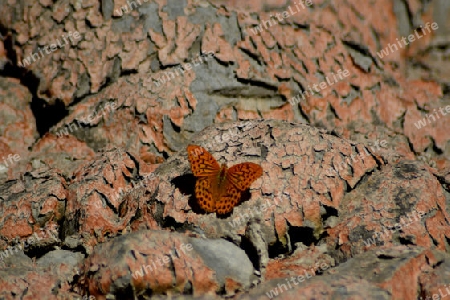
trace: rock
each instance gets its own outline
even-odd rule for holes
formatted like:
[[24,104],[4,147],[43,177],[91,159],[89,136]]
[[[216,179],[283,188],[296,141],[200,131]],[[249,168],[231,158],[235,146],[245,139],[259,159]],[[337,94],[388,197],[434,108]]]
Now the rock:
[[[372,299],[417,299],[421,297],[429,299],[435,294],[439,295],[438,286],[445,293],[444,284],[440,285],[434,280],[430,280],[430,273],[434,276],[446,269],[448,265],[449,254],[439,251],[432,251],[419,247],[398,246],[372,249],[362,254],[357,255],[352,259],[330,270],[326,270],[324,274],[316,274],[308,273],[300,277],[296,275],[289,277],[267,281],[253,290],[247,295],[243,295],[237,299],[265,299],[269,298],[284,299]],[[428,284],[422,287],[423,281],[436,282],[432,285]],[[435,270],[437,265],[441,266]]]
[[41,267],[51,267],[55,265],[64,264],[74,267],[78,264],[84,259],[84,255],[80,253],[74,253],[70,251],[66,250],[55,250],[50,252],[49,252],[39,259],[37,260],[36,264]]
[[253,267],[247,255],[243,250],[231,243],[221,239],[215,240],[191,239],[191,242],[194,249],[204,260],[205,264],[216,271],[217,280],[221,287],[225,286],[226,293],[235,292],[234,288],[242,288],[246,289],[250,287],[251,278],[253,274]]
[[340,260],[345,260],[354,255],[377,245],[415,245],[429,248],[432,245],[444,252],[447,248],[446,240],[450,235],[448,228],[450,220],[447,210],[445,193],[438,181],[427,169],[422,163],[411,161],[401,161],[396,164],[384,166],[380,172],[375,172],[366,180],[362,181],[356,190],[347,194],[341,203],[339,221],[338,225],[328,230],[327,242],[330,249],[336,249],[334,257]]
[[[408,299],[446,297],[450,280],[448,267],[450,175],[449,89],[448,30],[445,25],[447,6],[443,1],[366,1],[362,6],[346,1],[193,1],[70,0],[65,2],[22,0],[19,5],[14,1],[0,1],[0,238],[0,299],[91,299],[172,298],[176,299],[271,298],[277,290],[279,299],[389,298]],[[248,161],[260,164],[264,174],[253,183],[228,215],[203,212],[197,203],[193,187],[198,179],[192,175],[185,148],[190,142],[205,147],[219,163],[233,164]],[[403,39],[422,35],[402,48]],[[289,280],[293,275],[304,279],[298,284]],[[434,21],[439,28],[428,28]]]
[[[165,231],[157,231],[145,230],[114,238],[108,242],[96,246],[94,251],[84,263],[84,278],[82,284],[86,286],[90,294],[102,298],[109,293],[117,295],[145,295],[181,293],[196,295],[213,294],[223,291],[227,294],[231,294],[240,289],[248,288],[253,270],[251,263],[243,250],[224,240],[205,240],[197,238],[190,238],[184,235]],[[232,256],[234,261],[229,261]]]

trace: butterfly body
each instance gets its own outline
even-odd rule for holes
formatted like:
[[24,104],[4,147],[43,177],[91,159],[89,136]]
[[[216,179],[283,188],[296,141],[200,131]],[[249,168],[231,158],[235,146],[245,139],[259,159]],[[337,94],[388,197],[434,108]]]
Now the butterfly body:
[[222,164],[220,168],[220,170],[217,175],[212,175],[210,179],[209,179],[211,182],[211,186],[212,198],[218,200],[216,199],[220,199],[220,198],[226,189],[227,184],[228,186],[228,181],[226,177],[226,173],[228,169],[226,165]]
[[234,206],[238,204],[242,192],[248,189],[253,182],[262,175],[262,168],[258,165],[250,162],[238,164],[229,168],[224,164],[220,165],[208,151],[202,147],[194,145],[187,146],[188,158],[191,165],[191,169],[193,173],[197,178],[195,186],[195,194],[201,208],[208,212],[215,212],[218,214],[225,214],[231,212]]
[[224,186],[226,182],[226,173],[228,169],[226,165],[227,164],[222,164],[220,170],[220,171],[217,177],[218,179],[218,185],[220,186]]

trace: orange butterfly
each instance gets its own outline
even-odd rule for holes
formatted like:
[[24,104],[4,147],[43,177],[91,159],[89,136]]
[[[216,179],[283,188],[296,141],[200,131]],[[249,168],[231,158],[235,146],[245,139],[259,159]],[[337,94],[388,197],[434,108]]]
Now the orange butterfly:
[[226,164],[219,165],[212,155],[207,150],[202,147],[194,145],[188,145],[187,150],[192,172],[197,178],[195,186],[195,195],[201,208],[207,212],[215,212],[218,214],[225,214],[231,212],[233,208],[237,205],[243,191],[247,190],[254,181],[262,175],[263,172],[262,167],[254,163],[248,162],[235,165],[228,169]]

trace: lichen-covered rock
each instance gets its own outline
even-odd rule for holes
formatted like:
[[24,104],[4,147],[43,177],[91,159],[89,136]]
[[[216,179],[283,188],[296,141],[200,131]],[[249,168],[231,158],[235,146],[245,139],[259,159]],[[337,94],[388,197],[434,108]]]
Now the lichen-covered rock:
[[72,286],[80,271],[80,264],[84,256],[83,255],[63,250],[56,250],[48,253],[39,259],[36,264],[30,262],[26,263],[17,264],[17,261],[26,261],[19,257],[27,257],[21,252],[15,255],[14,259],[9,259],[11,263],[4,267],[0,267],[0,297],[7,300],[14,299],[41,299],[45,300],[68,299],[78,299],[82,297],[72,292]]
[[253,266],[244,251],[233,244],[224,240],[206,240],[164,231],[143,230],[138,232],[115,238],[109,242],[96,246],[94,251],[84,263],[84,284],[91,295],[95,295],[97,299],[106,299],[107,294],[123,295],[129,297],[140,297],[161,294],[191,294],[195,296],[207,294],[215,295],[217,293],[234,294],[237,290],[249,288],[253,272]]
[[[254,290],[236,299],[265,299],[269,298],[284,299],[398,299],[431,299],[435,295],[439,295],[439,287],[445,296],[444,280],[436,279],[436,275],[448,271],[448,261],[450,257],[447,253],[439,251],[432,251],[419,247],[396,246],[390,247],[376,248],[356,256],[352,259],[330,270],[317,268],[317,273],[310,273],[267,281]],[[444,276],[448,278],[448,273]]]
[[[275,2],[266,7],[262,4],[230,5],[225,9],[218,3],[191,1],[175,4],[164,1],[148,1],[139,5],[134,2],[105,2],[71,0],[70,5],[36,3],[28,0],[21,7],[41,16],[26,26],[28,19],[10,4],[1,4],[12,23],[3,25],[16,36],[16,65],[35,51],[37,45],[48,45],[70,33],[80,33],[80,38],[22,68],[40,75],[36,94],[51,105],[61,99],[64,106],[72,108],[70,114],[52,129],[55,134],[67,130],[68,126],[84,128],[71,133],[97,150],[110,143],[137,152],[144,146],[159,156],[179,151],[194,133],[214,123],[232,120],[263,118],[302,121],[332,129],[341,127],[353,130],[352,123],[360,121],[383,126],[406,137],[416,153],[431,151],[439,171],[449,167],[442,156],[449,154],[449,132],[440,125],[444,120],[417,127],[431,113],[450,105],[444,97],[445,86],[425,79],[408,82],[402,74],[406,64],[402,57],[409,54],[402,48],[385,56],[379,54],[413,25],[419,27],[421,18],[397,24],[396,16],[403,19],[410,17],[411,11],[422,12],[423,21],[428,21],[430,12],[420,3],[408,9],[386,0],[360,5],[355,0],[313,1],[309,5]],[[412,53],[431,44],[433,33],[412,44]],[[296,10],[281,21],[270,16],[291,9]],[[255,13],[247,10],[255,5],[268,10]],[[104,106],[112,102],[118,106],[105,114]],[[385,7],[386,14],[372,15],[380,7]],[[34,30],[34,25],[47,29],[43,32]],[[401,66],[397,70],[392,62]],[[90,25],[86,27],[85,15]]]
[[[127,299],[137,298],[212,299],[230,297],[251,299],[273,297],[277,288],[279,299],[408,299],[444,297],[450,279],[447,254],[440,251],[449,251],[450,133],[446,126],[450,107],[447,13],[450,7],[445,1],[333,0],[280,1],[166,0],[134,1],[117,0],[19,1],[0,1],[0,273],[0,299],[77,299],[89,297]],[[251,185],[230,214],[218,216],[201,210],[194,196],[195,177],[191,174],[185,149],[189,142],[203,146],[221,163],[255,162],[263,166],[263,175]],[[403,38],[416,32],[423,37],[395,50]],[[303,278],[299,285],[289,279],[291,275]],[[188,243],[193,250],[176,249]],[[440,27],[427,32],[431,22]]]
[[[136,155],[116,149],[110,149],[98,155],[94,161],[82,165],[73,175],[72,181],[67,191],[67,203],[63,227],[64,243],[71,248],[84,247],[89,254],[98,242],[105,242],[108,238],[138,229],[137,221],[133,226],[131,222],[138,216],[146,222],[147,227],[158,230],[160,227],[155,220],[157,215],[155,210],[151,215],[146,213],[148,208],[143,199],[139,200],[134,197],[133,191],[139,187],[146,185],[151,191],[152,181],[157,180],[151,175],[156,165],[150,165],[142,161]],[[75,240],[79,241],[74,244]]]
[[340,213],[335,226],[327,231],[328,236],[326,240],[330,249],[336,249],[335,258],[345,260],[354,255],[377,245],[393,246],[398,245],[415,245],[430,248],[435,248],[444,251],[448,248],[448,240],[450,236],[450,220],[445,193],[438,181],[420,162],[410,161],[401,161],[396,164],[383,166],[379,172],[375,172],[369,177],[361,182],[356,189],[346,194],[339,208]]
[[30,105],[32,98],[28,90],[17,79],[0,77],[0,180],[3,181],[6,177],[15,178],[14,174],[18,164],[27,158],[28,154],[28,150],[38,137],[35,119]]
[[225,163],[229,166],[246,161],[254,162],[261,165],[264,172],[263,176],[251,185],[251,195],[243,195],[243,202],[236,206],[230,216],[218,218],[213,214],[203,214],[193,198],[193,183],[195,179],[192,175],[185,150],[174,156],[154,172],[159,180],[158,188],[150,198],[164,204],[162,219],[170,219],[179,224],[188,224],[199,229],[209,237],[226,237],[240,243],[248,221],[255,219],[261,219],[266,242],[271,246],[277,242],[288,251],[299,240],[291,234],[295,228],[309,228],[313,237],[317,239],[322,232],[327,208],[338,209],[346,190],[353,189],[362,178],[379,167],[383,162],[371,153],[364,145],[342,140],[306,125],[275,121],[235,123],[205,129],[199,138],[193,142],[204,147],[216,157],[220,163]]
[[30,249],[49,246],[59,243],[60,224],[64,219],[67,197],[67,184],[65,179],[56,171],[43,168],[42,169],[24,174],[23,178],[9,181],[0,186],[0,234],[2,238],[0,240],[0,249],[5,250],[8,245],[14,245],[19,247],[20,243],[27,241]]

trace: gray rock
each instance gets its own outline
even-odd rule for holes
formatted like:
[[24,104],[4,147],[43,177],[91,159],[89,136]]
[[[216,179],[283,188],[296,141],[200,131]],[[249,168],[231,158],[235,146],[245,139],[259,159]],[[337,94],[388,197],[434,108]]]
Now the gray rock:
[[9,268],[14,267],[31,267],[33,264],[31,258],[26,255],[22,250],[15,252],[15,250],[12,251],[12,252],[4,250],[3,252],[2,250],[2,255],[0,261],[0,268],[5,267]]
[[63,263],[67,265],[76,266],[80,261],[84,259],[84,255],[80,253],[75,253],[71,251],[65,250],[54,250],[44,255],[44,256],[37,260],[37,265],[42,267],[46,267],[54,265],[58,265]]
[[224,286],[226,278],[232,278],[241,283],[246,287],[250,286],[252,276],[254,271],[253,266],[247,255],[242,249],[231,243],[222,239],[213,240],[195,239],[189,239],[195,251],[203,258],[207,266],[216,271],[217,281]]

